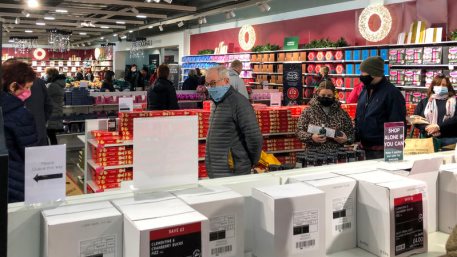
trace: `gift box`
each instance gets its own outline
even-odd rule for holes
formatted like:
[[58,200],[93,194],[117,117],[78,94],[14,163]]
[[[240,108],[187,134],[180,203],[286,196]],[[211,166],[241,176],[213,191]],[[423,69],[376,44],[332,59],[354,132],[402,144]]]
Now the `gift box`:
[[405,52],[405,63],[408,64],[422,64],[423,58],[423,48],[407,48]]
[[415,69],[413,70],[405,70],[404,77],[404,81],[405,81],[404,85],[411,86],[421,86],[422,82],[422,71],[419,69]]
[[407,50],[400,48],[402,49],[393,49],[389,50],[389,60],[390,64],[394,64],[392,65],[399,64],[405,64],[405,51]]
[[443,47],[424,47],[423,62],[425,64],[441,64],[442,62]]

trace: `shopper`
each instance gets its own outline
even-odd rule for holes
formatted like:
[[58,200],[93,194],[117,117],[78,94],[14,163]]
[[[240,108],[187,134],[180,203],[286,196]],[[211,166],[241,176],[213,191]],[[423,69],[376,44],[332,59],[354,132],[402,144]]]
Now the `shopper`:
[[90,81],[91,83],[94,79],[94,76],[92,72],[91,68],[87,68],[86,71],[86,73],[84,75],[84,79]]
[[205,70],[201,70],[200,68],[196,68],[197,75],[199,79],[199,83],[197,84],[201,85],[205,85],[206,81],[206,80],[205,76],[206,72]]
[[[257,120],[255,113],[249,101],[232,87],[230,86],[229,73],[227,69],[223,66],[219,66],[208,69],[206,76],[208,91],[211,98],[215,105],[211,113],[209,130],[207,138],[206,151],[206,165],[209,178],[214,178],[250,174],[253,167],[258,163],[262,148],[263,138]],[[230,157],[233,161],[233,168],[230,168],[229,163]]]
[[364,87],[364,84],[361,82],[356,85],[355,85],[353,89],[346,100],[347,103],[350,104],[356,104],[358,101],[360,95]]
[[153,86],[155,82],[157,79],[157,70],[156,68],[150,77],[148,85],[148,90],[149,88],[149,87]]
[[148,69],[145,67],[143,67],[140,72],[138,80],[138,87],[142,88],[142,90],[145,90],[146,86],[147,85],[148,85],[149,80],[148,73]]
[[237,91],[248,99],[249,99],[249,95],[247,91],[246,86],[243,79],[240,78],[240,75],[243,69],[243,65],[241,61],[237,60],[235,60],[231,63],[231,67],[229,70],[230,81],[230,85]]
[[26,105],[27,109],[31,112],[34,118],[38,135],[38,141],[37,146],[43,146],[48,145],[47,123],[51,116],[53,108],[53,105],[49,96],[45,81],[40,78],[36,78],[33,83],[31,90],[31,95],[26,101]]
[[[316,90],[315,96],[309,103],[310,107],[303,111],[299,120],[297,134],[298,138],[304,142],[307,150],[316,150],[323,153],[328,153],[328,150],[337,150],[345,144],[351,144],[353,141],[354,132],[351,119],[347,113],[340,107],[340,103],[335,99],[335,87],[331,81],[323,81]],[[335,137],[327,137],[325,133],[319,134],[318,132],[314,133],[308,133],[308,129],[311,124],[318,127],[330,128],[336,130]]]
[[108,71],[105,72],[104,78],[100,92],[115,92],[114,83],[114,72],[108,70]]
[[[433,80],[427,92],[427,98],[423,99],[417,106],[415,110],[415,115],[419,115],[425,118],[430,124],[428,125],[416,125],[424,136],[431,136],[440,138],[441,147],[442,146],[452,145],[457,143],[457,127],[455,123],[456,118],[456,110],[457,106],[456,101],[456,93],[449,79],[443,75],[438,75]],[[442,127],[446,133],[442,134],[441,131]]]
[[331,80],[331,78],[329,76],[329,67],[325,66],[322,66],[320,69],[318,74],[317,75],[317,79],[315,85],[316,89],[321,83],[322,82],[327,80]]
[[380,57],[370,57],[362,62],[360,69],[362,73],[360,79],[364,84],[364,88],[359,98],[356,114],[356,140],[360,140],[361,145],[366,152],[367,159],[376,159],[383,158],[384,142],[384,124],[390,122],[402,122],[406,123],[406,107],[405,100],[401,92],[384,77],[384,60]]
[[58,70],[54,68],[47,68],[46,73],[48,80],[48,93],[53,105],[53,109],[52,114],[48,123],[47,131],[48,135],[51,145],[58,145],[57,137],[57,133],[63,131],[63,115],[64,95],[64,91],[66,78],[64,75],[60,75]]
[[25,148],[28,147],[36,146],[38,142],[38,136],[33,115],[25,108],[24,103],[31,95],[31,87],[36,77],[36,75],[31,66],[23,62],[18,61],[2,64],[2,82],[0,86],[0,105],[3,114],[5,139],[9,154],[8,171],[8,203],[24,201],[24,172]]
[[83,71],[81,67],[79,67],[78,66],[76,75],[75,80],[77,81],[84,80],[84,78]]
[[127,73],[124,80],[130,83],[130,91],[135,91],[138,86],[138,82],[140,74],[139,73],[137,69],[137,65],[135,64],[133,64],[130,69]]
[[198,82],[199,79],[195,70],[194,69],[191,69],[190,71],[189,69],[188,78],[184,81],[183,85],[182,90],[196,90],[199,84],[198,85],[199,80]]
[[147,99],[148,97],[148,110],[175,110],[179,109],[178,101],[177,99],[176,90],[172,82],[168,79],[170,72],[168,65],[163,64],[158,67],[158,78],[153,87],[148,90]]

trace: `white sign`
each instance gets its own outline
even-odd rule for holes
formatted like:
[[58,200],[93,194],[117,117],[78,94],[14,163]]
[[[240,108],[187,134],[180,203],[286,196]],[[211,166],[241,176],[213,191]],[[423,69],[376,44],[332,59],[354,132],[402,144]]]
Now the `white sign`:
[[54,201],[65,199],[66,191],[66,145],[57,145],[55,146],[29,147],[25,149],[25,203],[30,204]]
[[134,155],[134,168],[135,172],[134,181],[134,188],[140,190],[157,190],[169,187],[185,185],[198,185],[198,120],[197,116],[176,116],[170,117],[140,118],[134,120],[134,147],[133,151]]
[[275,93],[270,93],[270,106],[275,107],[280,107],[281,105],[282,98],[282,94],[281,92],[277,92]]
[[119,99],[119,112],[132,112],[134,107],[133,98],[131,97],[122,97],[120,98]]

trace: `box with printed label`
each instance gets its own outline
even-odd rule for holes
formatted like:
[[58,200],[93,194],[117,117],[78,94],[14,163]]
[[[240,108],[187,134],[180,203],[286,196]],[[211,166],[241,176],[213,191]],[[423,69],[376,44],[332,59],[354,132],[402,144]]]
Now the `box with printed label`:
[[209,228],[207,218],[187,205],[179,199],[166,199],[161,201],[127,205],[120,205],[119,208],[124,215],[124,256],[151,257],[166,257],[170,256],[177,257],[182,257],[195,256],[208,257],[208,246],[205,239]]
[[325,194],[320,190],[312,186],[302,183],[277,186],[254,188],[252,190],[254,201],[254,206],[257,211],[257,219],[254,220],[254,249],[253,254],[258,257],[295,257],[302,256],[325,257]]
[[325,193],[325,197],[326,211],[325,216],[326,228],[325,232],[326,240],[326,250],[328,254],[355,248],[357,244],[356,223],[356,200],[357,184],[355,180],[348,177],[330,173],[312,174],[289,177],[286,183],[297,183],[302,182],[313,186],[321,190]]
[[177,197],[205,216],[209,219],[209,225],[210,229],[205,237],[209,246],[209,256],[214,257],[224,256],[227,257],[236,257],[244,255],[244,197],[241,195],[226,187],[217,186],[219,187],[201,187],[177,191],[173,192]]
[[375,171],[349,175],[348,176],[358,181],[357,196],[357,229],[358,247],[370,252],[381,257],[403,257],[426,252],[428,248],[427,216],[427,188],[424,182],[407,178],[382,171]]
[[122,257],[122,244],[123,240],[122,229],[123,219],[121,213],[108,202],[95,203],[80,205],[64,206],[53,209],[42,211],[43,223],[43,256],[48,257],[60,257],[64,256],[69,257],[94,256],[117,257]]
[[438,228],[439,226],[439,231],[450,234],[453,230],[457,223],[457,169],[448,169],[440,172],[439,177],[439,204],[438,202],[439,210],[439,221]]

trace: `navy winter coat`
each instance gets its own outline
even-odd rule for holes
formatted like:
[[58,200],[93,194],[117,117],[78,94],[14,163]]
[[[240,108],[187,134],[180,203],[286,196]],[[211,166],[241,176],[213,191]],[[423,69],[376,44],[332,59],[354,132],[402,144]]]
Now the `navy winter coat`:
[[23,102],[16,97],[8,93],[0,92],[0,106],[2,109],[4,119],[5,137],[9,155],[9,169],[8,180],[9,186],[8,190],[10,203],[24,201],[24,169],[25,149],[26,147],[35,146],[38,142],[38,137],[35,122],[33,116],[25,107]]

